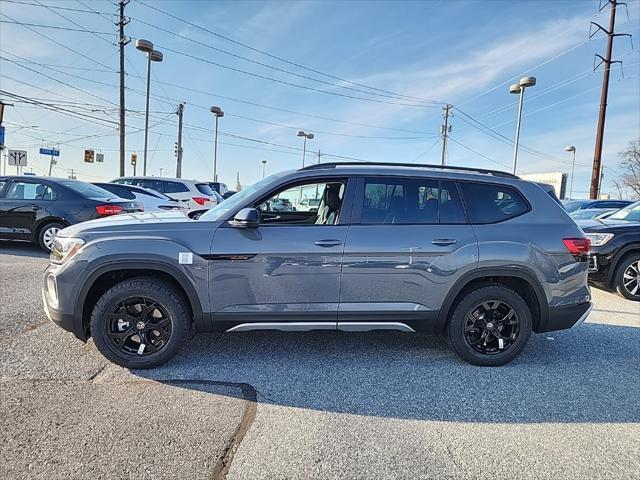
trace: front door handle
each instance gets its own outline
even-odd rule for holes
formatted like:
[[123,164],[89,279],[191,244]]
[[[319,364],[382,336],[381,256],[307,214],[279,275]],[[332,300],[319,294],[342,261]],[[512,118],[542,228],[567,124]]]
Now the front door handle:
[[315,246],[326,247],[330,247],[337,246],[342,244],[342,241],[337,239],[327,239],[323,240],[319,240],[314,242]]
[[34,205],[30,208],[34,211],[38,211],[42,208],[36,205]]
[[458,242],[454,239],[448,239],[442,238],[444,239],[436,239],[432,240],[432,244],[440,246],[446,246],[454,244]]

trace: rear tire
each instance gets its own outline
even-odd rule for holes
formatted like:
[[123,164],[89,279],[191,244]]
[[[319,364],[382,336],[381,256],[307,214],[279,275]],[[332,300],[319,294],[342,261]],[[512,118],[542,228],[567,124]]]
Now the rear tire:
[[506,364],[515,359],[525,347],[531,332],[532,326],[531,312],[527,304],[519,294],[506,286],[494,284],[480,287],[466,294],[457,304],[449,322],[447,336],[454,351],[467,362],[481,366],[498,366]]
[[614,277],[613,286],[618,294],[632,301],[640,301],[640,253],[631,253],[619,261]]
[[90,328],[96,346],[101,353],[112,362],[129,369],[145,369],[159,366],[173,357],[190,337],[191,318],[189,308],[182,294],[171,285],[163,281],[151,278],[142,277],[122,281],[105,292],[96,304],[91,315]]
[[44,225],[40,230],[38,234],[38,243],[41,249],[47,252],[50,252],[52,247],[55,236],[62,229],[67,226],[63,224],[58,222],[52,222]]

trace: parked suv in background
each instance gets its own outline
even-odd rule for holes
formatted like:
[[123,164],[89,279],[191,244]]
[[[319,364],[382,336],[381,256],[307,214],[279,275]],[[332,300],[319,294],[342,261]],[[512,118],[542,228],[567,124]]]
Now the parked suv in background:
[[88,183],[76,180],[28,175],[29,176],[10,176],[0,177],[0,239],[30,241],[36,243],[45,251],[50,251],[55,235],[62,229],[76,223],[122,213],[143,211],[141,202],[123,199],[105,190]]
[[141,186],[164,194],[172,199],[180,202],[186,205],[191,209],[205,209],[213,207],[222,201],[222,197],[212,190],[208,183],[176,178],[154,177],[134,176],[136,177],[122,177],[111,181],[111,183]]
[[[92,335],[98,349],[111,361],[132,369],[157,366],[173,356],[194,331],[305,330],[334,330],[351,331],[390,330],[446,334],[454,350],[467,361],[479,365],[499,366],[514,359],[524,348],[531,333],[571,328],[585,320],[592,306],[587,279],[589,241],[553,196],[538,185],[498,171],[404,164],[329,163],[273,175],[245,189],[195,219],[169,212],[87,223],[63,230],[58,236],[44,278],[43,294],[48,317],[83,341]],[[286,199],[292,204],[299,203],[304,192],[318,190],[321,200],[316,211],[272,211],[273,199]]]
[[122,198],[130,200],[135,200],[143,204],[145,212],[153,211],[176,210],[188,210],[188,206],[183,202],[179,202],[159,192],[136,185],[129,185],[123,184],[94,182],[93,184],[110,192]]
[[219,194],[224,197],[225,195],[229,190],[226,184],[221,182],[208,182],[209,185],[212,189],[213,190]]
[[578,222],[592,243],[592,252],[590,257],[589,278],[595,285],[608,289],[612,289],[625,298],[635,301],[640,301],[640,202],[637,202],[618,211],[606,219]]
[[627,206],[633,202],[626,200],[609,200],[567,200],[563,201],[564,208],[570,213],[580,210],[587,209],[619,209]]

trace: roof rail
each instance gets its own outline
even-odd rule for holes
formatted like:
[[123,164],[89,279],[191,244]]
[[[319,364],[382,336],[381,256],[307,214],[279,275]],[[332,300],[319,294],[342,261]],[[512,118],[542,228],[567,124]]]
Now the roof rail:
[[520,178],[517,176],[507,172],[497,170],[468,167],[462,167],[458,166],[427,164],[405,163],[383,162],[371,162],[356,161],[352,162],[330,162],[314,164],[302,168],[299,170],[312,170],[330,168],[335,168],[341,166],[389,166],[421,168],[428,168],[442,170],[449,170],[487,174],[499,177],[514,178]]

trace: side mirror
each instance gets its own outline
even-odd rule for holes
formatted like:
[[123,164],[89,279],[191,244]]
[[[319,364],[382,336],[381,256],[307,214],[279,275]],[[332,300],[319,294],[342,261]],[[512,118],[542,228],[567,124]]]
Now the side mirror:
[[244,208],[237,213],[234,218],[230,223],[232,227],[239,228],[258,228],[260,221],[260,215],[258,211],[254,208]]

